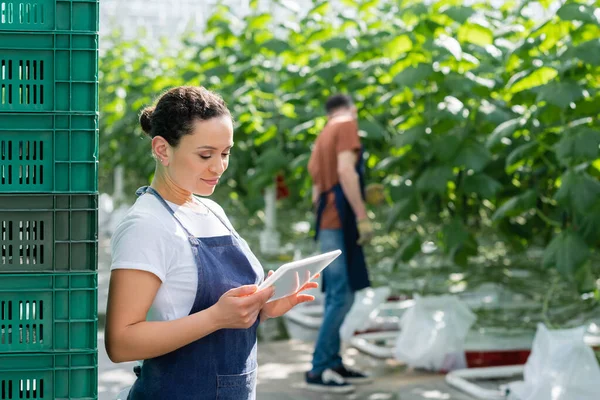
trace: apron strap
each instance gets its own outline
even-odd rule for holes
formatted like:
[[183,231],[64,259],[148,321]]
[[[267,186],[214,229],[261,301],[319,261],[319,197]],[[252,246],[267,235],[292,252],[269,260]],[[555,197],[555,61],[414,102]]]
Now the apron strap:
[[175,214],[173,210],[157,191],[153,188],[149,186],[145,186],[140,188],[136,191],[136,195],[139,196],[149,193],[155,196],[159,201],[168,211],[172,215],[176,221],[182,228],[187,235],[190,240],[194,239],[195,241],[195,236],[191,234],[181,221]]
[[239,238],[239,237],[231,225],[231,228],[222,217],[204,202],[197,197],[198,196],[194,196],[197,201],[208,209],[226,228],[234,237]]

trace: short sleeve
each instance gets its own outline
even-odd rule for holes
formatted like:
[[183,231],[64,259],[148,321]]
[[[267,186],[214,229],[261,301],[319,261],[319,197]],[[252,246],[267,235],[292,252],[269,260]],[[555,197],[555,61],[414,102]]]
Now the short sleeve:
[[361,147],[360,139],[358,133],[358,123],[354,120],[349,120],[340,123],[338,127],[336,145],[336,151],[338,154],[344,151],[359,151]]
[[111,270],[120,269],[133,269],[151,272],[164,282],[167,275],[167,271],[173,257],[172,250],[173,246],[169,246],[173,239],[168,235],[173,235],[154,215],[143,213],[136,213],[128,216],[119,224],[111,240],[111,247],[112,259]]

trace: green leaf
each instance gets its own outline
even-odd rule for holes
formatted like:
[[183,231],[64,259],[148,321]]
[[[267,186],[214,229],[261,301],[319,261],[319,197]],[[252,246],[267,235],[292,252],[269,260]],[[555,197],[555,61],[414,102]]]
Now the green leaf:
[[459,136],[452,134],[444,134],[444,135],[437,136],[433,142],[433,151],[435,155],[440,161],[445,162],[449,161],[453,159],[461,144],[463,140]]
[[493,43],[493,32],[489,29],[478,24],[472,23],[464,23],[458,30],[458,41],[462,43],[471,43],[479,46],[484,47]]
[[411,215],[417,213],[419,210],[419,206],[418,201],[415,195],[410,195],[395,201],[393,208],[389,212],[386,224],[386,232],[391,232],[394,228],[396,223],[401,220],[405,220],[409,219]]
[[467,175],[464,181],[464,191],[467,193],[474,193],[479,195],[483,198],[488,199],[494,198],[496,194],[502,189],[502,184],[496,180],[489,176],[483,173],[477,173],[479,174]]
[[584,214],[598,201],[600,194],[600,182],[584,172],[580,172],[572,170],[568,170],[561,178],[562,183],[554,198],[559,204],[573,208],[576,212]]
[[253,30],[257,30],[266,28],[269,23],[272,19],[271,15],[267,13],[263,13],[261,14],[249,17],[247,22],[248,24],[248,29]]
[[572,103],[574,103],[584,97],[584,92],[583,88],[574,82],[567,81],[565,82],[551,82],[541,87],[538,92],[537,101],[545,101],[551,104],[553,104],[563,109],[567,108]]
[[316,14],[322,16],[323,16],[330,12],[330,6],[329,1],[324,1],[321,0],[314,2],[315,6],[308,12],[308,15]]
[[445,10],[444,13],[445,14],[452,19],[462,24],[466,22],[475,12],[474,8],[463,6],[452,6]]
[[496,221],[508,217],[512,217],[517,216],[530,209],[535,207],[537,199],[537,194],[535,190],[531,189],[520,195],[511,198],[502,204],[496,211],[492,216],[492,220]]
[[469,257],[475,257],[478,253],[478,244],[473,234],[469,233],[466,240],[458,247],[451,250],[450,256],[454,263],[461,266],[466,267],[470,266]]
[[385,129],[382,125],[377,122],[366,119],[359,119],[359,129],[365,132],[368,139],[381,139],[384,137],[384,133]]
[[430,167],[424,171],[418,180],[416,185],[418,190],[426,192],[432,192],[440,194],[444,194],[447,189],[447,185],[448,181],[453,180],[454,174],[451,167],[447,166],[433,166],[435,167]]
[[294,170],[298,168],[307,168],[308,162],[310,158],[310,154],[309,153],[305,153],[298,156],[291,162],[290,167],[291,170]]
[[449,223],[443,226],[442,231],[442,235],[444,247],[447,253],[459,247],[466,242],[469,236],[469,233],[463,223],[459,219],[455,218]]
[[521,126],[521,118],[516,118],[504,122],[496,127],[488,138],[486,142],[486,147],[491,148],[495,146],[500,143],[503,138],[510,136]]
[[321,79],[329,84],[333,84],[335,79],[338,75],[343,73],[348,70],[348,65],[344,63],[337,63],[339,64],[327,65],[323,66],[317,69],[313,70],[313,73],[321,78]]
[[424,125],[419,125],[402,132],[394,137],[394,143],[396,147],[403,147],[408,145],[412,145],[420,139],[426,136],[426,129]]
[[600,12],[596,8],[583,4],[572,2],[565,4],[557,11],[557,14],[562,20],[569,21],[575,20],[585,22],[594,23],[600,25]]
[[270,39],[261,45],[261,48],[264,48],[272,51],[278,54],[279,54],[288,50],[290,50],[290,45],[286,41],[279,39]]
[[576,229],[588,243],[593,246],[600,242],[600,201],[590,209],[586,210],[586,214],[576,214],[573,224],[575,231]]
[[460,148],[459,152],[454,161],[453,165],[456,166],[474,170],[475,172],[479,172],[484,169],[491,159],[491,155],[485,147],[476,143],[468,143]]
[[583,126],[582,128],[574,129],[568,131],[562,134],[561,140],[555,145],[555,150],[558,158],[564,163],[568,162],[569,160],[580,161],[592,161],[599,157],[600,135],[600,131],[591,129]]
[[415,255],[421,251],[421,236],[417,233],[412,233],[409,237],[402,241],[401,246],[395,254],[393,259],[396,264],[399,261],[406,262],[410,261]]
[[544,268],[555,268],[566,278],[572,279],[576,272],[589,257],[590,249],[582,238],[575,232],[567,230],[560,233],[552,240],[544,251],[543,264]]
[[406,180],[398,185],[394,185],[390,186],[390,196],[394,203],[400,202],[400,201],[410,197],[414,197],[416,194],[416,190],[410,181]]
[[326,41],[321,44],[322,48],[328,50],[335,49],[333,48],[338,49],[343,51],[347,51],[351,48],[351,44],[349,40],[346,38],[341,38],[337,37],[339,38],[333,38]]
[[546,84],[556,77],[558,75],[558,71],[556,69],[549,67],[541,67],[533,72],[527,76],[519,80],[511,86],[509,85],[510,92],[514,94],[522,91]]
[[539,145],[536,141],[531,141],[531,142],[521,145],[516,148],[507,156],[505,164],[506,169],[509,174],[513,172],[512,170],[517,163],[525,159],[529,158],[537,152]]
[[405,156],[406,155],[400,156],[393,156],[387,157],[377,163],[376,165],[372,170],[376,172],[380,171],[388,173],[391,171],[395,170],[397,166],[401,163]]
[[574,57],[576,57],[585,62],[592,65],[596,66],[600,65],[600,39],[594,39],[583,43],[576,47],[566,51],[564,55],[568,59]]
[[405,34],[394,37],[389,43],[387,43],[384,48],[384,54],[393,59],[397,59],[402,55],[412,50],[413,48],[413,44],[409,36]]
[[575,281],[577,285],[578,289],[580,293],[586,293],[596,290],[596,281],[597,279],[594,275],[591,268],[590,262],[588,261],[581,266],[575,273]]
[[430,77],[433,73],[433,69],[431,65],[421,63],[414,67],[409,67],[405,69],[396,75],[393,79],[398,85],[411,87],[425,80]]

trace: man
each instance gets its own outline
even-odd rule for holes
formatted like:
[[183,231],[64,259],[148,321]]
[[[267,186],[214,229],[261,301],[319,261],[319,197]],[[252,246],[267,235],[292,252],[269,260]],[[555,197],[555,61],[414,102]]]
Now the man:
[[364,199],[362,168],[362,148],[358,134],[357,111],[350,96],[339,94],[329,98],[325,105],[328,121],[325,127],[317,139],[308,165],[308,169],[313,181],[313,191],[312,200],[317,212],[316,237],[319,241],[322,253],[340,248],[343,253],[323,271],[323,289],[325,293],[325,306],[323,322],[321,326],[313,357],[313,367],[306,375],[307,388],[317,391],[339,393],[348,393],[354,390],[352,383],[361,383],[371,381],[368,377],[359,372],[350,370],[343,365],[340,353],[340,339],[339,330],[354,301],[354,292],[370,285],[363,252],[361,246],[369,242],[373,235],[373,229],[367,214]]

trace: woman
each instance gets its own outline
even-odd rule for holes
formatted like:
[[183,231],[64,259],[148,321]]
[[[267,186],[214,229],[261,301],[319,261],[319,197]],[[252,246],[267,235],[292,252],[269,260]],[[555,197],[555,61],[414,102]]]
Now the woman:
[[[221,207],[206,198],[200,199],[193,195],[211,195],[228,165],[233,141],[233,127],[230,112],[219,96],[201,87],[177,87],[161,96],[156,106],[144,109],[140,118],[141,127],[152,139],[152,150],[156,160],[156,169],[151,186],[138,189],[139,197],[117,228],[112,239],[112,268],[107,312],[106,341],[107,353],[113,362],[144,360],[139,376],[129,393],[129,400],[152,399],[255,399],[257,359],[257,328],[259,321],[283,315],[298,303],[315,300],[313,296],[300,293],[266,304],[274,292],[273,288],[256,291],[264,276],[262,267],[245,242],[234,230]],[[318,287],[312,282],[304,286],[302,290]]]

